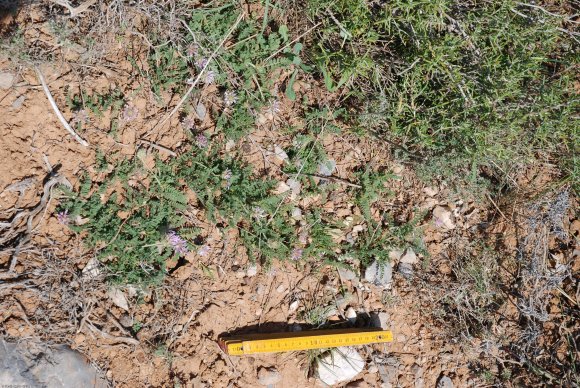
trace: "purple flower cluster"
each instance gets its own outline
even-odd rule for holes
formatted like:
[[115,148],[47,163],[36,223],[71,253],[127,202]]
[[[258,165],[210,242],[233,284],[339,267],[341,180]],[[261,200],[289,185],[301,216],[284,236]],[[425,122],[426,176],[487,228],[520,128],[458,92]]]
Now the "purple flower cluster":
[[122,113],[122,120],[126,122],[129,122],[134,120],[138,118],[139,114],[139,111],[137,107],[130,103],[127,103],[124,107]]
[[56,215],[58,222],[66,226],[70,224],[70,218],[68,215],[68,209],[64,209],[66,210],[60,212]]
[[173,248],[174,252],[180,255],[184,255],[188,253],[189,251],[186,241],[174,231],[171,231],[167,233],[167,238],[169,245]]
[[201,148],[206,148],[208,145],[208,139],[203,133],[199,133],[196,137],[196,142],[198,147]]
[[299,248],[296,248],[292,251],[290,259],[294,261],[297,261],[301,259],[303,254],[303,249]]

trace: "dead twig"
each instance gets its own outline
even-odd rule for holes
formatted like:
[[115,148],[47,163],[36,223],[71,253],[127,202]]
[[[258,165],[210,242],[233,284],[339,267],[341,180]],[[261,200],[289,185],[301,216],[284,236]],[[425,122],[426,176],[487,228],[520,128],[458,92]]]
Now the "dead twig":
[[35,69],[37,73],[39,80],[41,83],[44,91],[55,113],[67,131],[82,145],[86,147],[89,146],[89,143],[80,137],[71,127],[63,116],[58,107],[50,91],[43,75],[39,68],[35,66]]
[[49,0],[54,3],[62,6],[66,8],[70,13],[70,17],[72,18],[76,17],[82,13],[83,12],[87,10],[94,4],[98,1],[96,0],[89,0],[83,3],[77,7],[73,7],[68,1],[64,0]]
[[167,153],[172,156],[177,156],[177,154],[173,151],[165,147],[149,141],[143,139],[139,139],[138,141],[149,146],[158,150],[158,151],[162,151]]

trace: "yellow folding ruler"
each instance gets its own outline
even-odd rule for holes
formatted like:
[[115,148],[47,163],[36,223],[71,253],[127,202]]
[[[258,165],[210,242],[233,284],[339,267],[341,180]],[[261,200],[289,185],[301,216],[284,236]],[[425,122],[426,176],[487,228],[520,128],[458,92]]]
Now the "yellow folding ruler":
[[270,353],[294,351],[313,349],[361,345],[379,343],[391,342],[393,337],[391,331],[386,331],[379,329],[339,329],[337,330],[318,330],[299,332],[293,332],[262,334],[255,334],[239,335],[220,338],[219,343],[220,347],[229,355],[244,355],[260,353]]

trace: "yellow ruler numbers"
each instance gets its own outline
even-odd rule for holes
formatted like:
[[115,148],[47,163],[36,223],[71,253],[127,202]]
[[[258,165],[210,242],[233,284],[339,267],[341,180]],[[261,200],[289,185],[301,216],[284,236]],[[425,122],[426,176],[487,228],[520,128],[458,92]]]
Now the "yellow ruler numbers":
[[351,346],[391,342],[393,337],[391,331],[367,329],[342,329],[338,330],[317,330],[311,331],[265,334],[257,334],[239,335],[221,338],[219,342],[221,348],[229,355],[244,355],[262,353],[270,353],[296,351],[312,349],[340,347],[345,346]]

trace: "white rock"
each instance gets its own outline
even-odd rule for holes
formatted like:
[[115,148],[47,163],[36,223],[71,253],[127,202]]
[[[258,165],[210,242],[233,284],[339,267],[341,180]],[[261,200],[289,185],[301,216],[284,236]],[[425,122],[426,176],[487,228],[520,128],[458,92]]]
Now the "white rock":
[[395,263],[399,261],[401,258],[404,252],[403,250],[399,249],[394,249],[389,252],[389,258],[391,262],[391,263]]
[[128,302],[124,293],[124,292],[117,288],[111,288],[108,293],[108,295],[112,302],[118,307],[126,311],[129,311],[129,307]]
[[442,226],[448,229],[454,229],[455,227],[453,216],[451,210],[447,207],[440,206],[436,206],[433,212],[434,219],[436,226]]
[[357,277],[356,273],[351,270],[347,268],[339,268],[338,271],[342,280],[344,281],[348,281],[356,279]]
[[340,347],[330,351],[327,355],[318,359],[316,363],[316,369],[320,380],[324,383],[330,386],[353,379],[356,376],[364,369],[365,363],[364,361],[358,352],[352,348],[346,347]]
[[353,307],[349,307],[345,312],[345,316],[349,322],[354,324],[355,323],[357,318],[357,314]]
[[451,379],[447,376],[441,376],[441,377],[438,382],[436,387],[439,388],[453,388],[454,386],[454,385]]
[[199,118],[199,119],[203,121],[205,119],[207,112],[207,110],[205,106],[202,102],[199,102],[196,107],[195,110],[196,113]]
[[290,200],[294,200],[300,194],[301,190],[301,184],[298,180],[291,178],[286,181],[286,183],[291,190]]
[[276,188],[274,189],[273,194],[275,195],[279,195],[287,192],[291,190],[291,187],[289,186],[284,182],[279,182]]
[[261,367],[258,373],[258,381],[261,385],[268,386],[272,386],[277,383],[281,380],[281,376],[279,372],[274,368],[267,368]]
[[291,214],[291,218],[297,221],[301,220],[303,218],[302,215],[302,211],[300,208],[296,207],[294,209],[293,207]]
[[97,258],[93,257],[92,257],[82,271],[82,278],[86,280],[88,279],[92,279],[99,276],[101,274],[100,265],[100,264]]
[[287,154],[280,146],[276,145],[274,149],[274,154],[277,159],[281,162],[284,162],[288,160],[288,156]]
[[318,167],[318,171],[320,175],[325,176],[331,176],[334,171],[336,167],[336,161],[332,159],[328,159],[328,160],[321,162],[320,163]]
[[24,95],[20,95],[12,104],[12,108],[15,109],[20,109],[26,99],[26,96]]
[[438,192],[439,191],[437,187],[425,187],[423,190],[423,191],[427,196],[431,197],[435,196]]
[[289,315],[290,314],[294,312],[298,309],[299,303],[299,301],[298,300],[294,300],[294,301],[290,303],[288,311]]
[[255,276],[257,273],[257,271],[258,269],[256,264],[253,264],[249,266],[246,272],[246,276],[251,277]]
[[388,313],[384,312],[380,312],[380,313],[371,315],[371,326],[379,328],[379,327],[384,330],[387,330],[389,326],[389,321],[390,317]]
[[419,261],[415,253],[412,248],[408,248],[403,256],[401,257],[400,262],[402,263],[411,264],[415,264]]
[[375,260],[365,271],[365,280],[370,283],[377,285],[377,286],[386,287],[390,285],[392,281],[392,265],[389,263],[384,263],[380,264]]
[[0,89],[9,89],[13,84],[16,77],[14,74],[7,72],[4,72],[0,73]]

